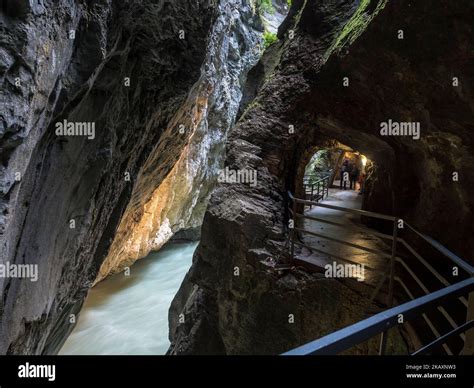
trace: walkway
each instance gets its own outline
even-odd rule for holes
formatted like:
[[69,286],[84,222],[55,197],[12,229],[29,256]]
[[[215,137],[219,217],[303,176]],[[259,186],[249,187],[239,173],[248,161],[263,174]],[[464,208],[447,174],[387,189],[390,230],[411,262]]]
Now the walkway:
[[[368,227],[361,222],[361,217],[370,216],[393,227],[397,217],[367,212],[358,212],[361,208],[363,198],[354,190],[339,190],[339,182],[335,182],[335,188],[329,189],[328,197],[310,208],[307,204],[310,195],[306,194],[306,200],[295,198],[289,193],[291,200],[290,215],[297,211],[297,220],[294,231],[290,236],[291,249],[295,249],[293,255],[296,265],[302,266],[311,271],[325,273],[328,264],[332,267],[344,265],[343,270],[356,265],[356,269],[364,268],[362,279],[357,279],[358,273],[337,273],[328,275],[337,278],[367,301],[367,317],[380,312],[385,304],[392,305],[387,296],[389,280],[386,275],[390,265],[393,238]],[[474,316],[469,310],[469,305],[465,296],[474,285],[468,279],[474,275],[474,267],[460,258],[436,241],[420,232],[405,222],[405,228],[398,232],[396,257],[393,274],[393,303],[399,306],[402,312],[414,306],[403,302],[416,302],[421,311],[405,327],[405,337],[412,352],[429,343],[431,347],[422,351],[434,354],[459,354],[467,340],[466,332],[473,321],[467,322],[465,316]],[[333,337],[329,336],[300,348],[307,354],[322,352],[334,345],[335,340],[340,347],[340,339],[339,334]],[[414,249],[411,242],[410,234],[422,240],[432,251],[427,259]],[[430,310],[426,301],[438,298],[440,294],[452,297],[451,302]],[[438,266],[454,265],[464,271],[462,277],[455,279]],[[360,321],[357,328],[358,332],[364,332],[374,321]],[[349,336],[345,332],[346,349],[355,345],[354,338]],[[375,316],[390,327],[390,320],[384,313]],[[466,293],[460,298],[455,293],[459,286]],[[385,279],[383,288],[379,290],[381,279]],[[303,218],[301,214],[303,204],[306,205]]]
[[[324,254],[303,248],[297,258],[322,270],[326,264],[352,264],[342,259],[350,260],[355,263],[364,265],[365,273],[364,283],[374,289],[386,270],[389,260],[376,254],[367,252],[357,248],[345,245],[319,237],[309,235],[305,233],[301,236],[304,244],[329,254]],[[390,254],[390,246],[380,238],[367,233],[341,227],[313,220],[304,219],[303,228],[310,231],[326,236],[362,246],[371,249],[382,250]],[[326,208],[314,207],[310,210],[307,206],[305,216],[310,216],[350,226],[364,226],[360,221],[360,216]],[[320,203],[354,209],[361,209],[362,201],[362,196],[358,195],[358,191],[350,190],[342,190],[330,188],[328,197]]]

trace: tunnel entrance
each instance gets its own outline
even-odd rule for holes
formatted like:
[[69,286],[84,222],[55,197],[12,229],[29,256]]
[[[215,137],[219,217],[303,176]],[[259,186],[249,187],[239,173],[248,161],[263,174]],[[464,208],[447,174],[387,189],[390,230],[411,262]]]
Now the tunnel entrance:
[[[290,191],[290,253],[293,265],[304,268],[310,272],[323,273],[326,278],[335,278],[357,293],[365,305],[363,314],[366,318],[406,301],[413,300],[439,288],[441,283],[445,286],[451,283],[447,279],[458,279],[449,272],[450,258],[449,252],[433,239],[425,236],[403,220],[393,215],[389,199],[386,206],[375,212],[364,209],[364,199],[375,192],[387,195],[403,188],[391,186],[391,179],[381,179],[380,173],[389,177],[394,174],[385,166],[381,166],[359,151],[333,140],[325,143],[330,145],[313,147],[299,157],[295,186],[296,197]],[[416,349],[438,337],[439,332],[457,328],[465,317],[467,301],[461,298],[455,303],[423,315],[392,331],[392,336],[389,341],[385,335],[381,336],[379,350],[380,354],[406,353],[406,349]],[[457,354],[461,352],[465,336],[454,336],[432,353],[437,354]],[[429,264],[422,256],[429,254]]]
[[361,196],[364,192],[364,183],[367,177],[368,172],[372,170],[374,166],[373,162],[360,152],[349,149],[321,149],[315,153],[305,167],[303,180],[303,184],[306,196],[311,198],[311,193],[320,190],[325,185],[343,190],[349,189],[357,191]]
[[[304,167],[302,176],[296,186],[298,194],[307,202],[296,207],[296,213],[302,216],[296,219],[296,237],[300,245],[298,260],[304,262],[307,267],[332,270],[339,267],[345,270],[355,269],[355,276],[349,278],[364,282],[375,288],[386,270],[385,261],[380,259],[380,253],[388,247],[383,241],[378,239],[363,223],[363,219],[358,212],[362,209],[366,181],[375,168],[375,163],[358,151],[334,140],[329,147],[318,147],[302,157],[301,162]],[[368,292],[367,298],[373,300]]]
[[[304,152],[298,162],[298,166],[296,170],[296,178],[294,184],[296,195],[307,200],[319,200],[329,193],[329,189],[353,190],[360,196],[358,209],[362,208],[363,196],[366,193],[367,181],[371,181],[374,176],[378,166],[370,158],[359,151],[339,142],[335,139],[327,142],[322,146],[311,147],[308,151]],[[391,188],[385,187],[382,189],[386,191]]]

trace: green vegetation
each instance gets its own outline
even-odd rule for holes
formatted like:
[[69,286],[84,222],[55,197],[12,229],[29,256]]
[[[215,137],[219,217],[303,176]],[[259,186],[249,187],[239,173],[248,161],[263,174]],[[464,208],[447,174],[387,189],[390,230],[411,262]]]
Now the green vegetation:
[[292,0],[287,0],[287,3],[288,7],[291,7],[292,3]]
[[274,13],[275,11],[272,0],[257,0],[257,6],[261,14],[265,12],[270,13]]
[[[267,30],[266,22],[262,15],[265,13],[269,13],[274,14],[275,10],[273,3],[273,0],[255,0],[254,4],[255,4],[256,8],[262,19],[265,29],[263,34],[264,44],[265,49],[267,48],[278,40],[277,34],[271,32]],[[290,2],[292,0],[286,0]]]
[[334,162],[333,153],[329,150],[320,150],[312,157],[305,170],[305,176],[310,177],[309,183],[313,183],[322,178],[331,174]]
[[267,48],[272,44],[278,40],[277,34],[267,31],[265,31],[264,34],[265,48]]
[[363,32],[367,27],[370,22],[377,14],[381,9],[385,7],[387,0],[380,1],[373,12],[367,12],[373,0],[362,0],[360,3],[358,8],[339,34],[334,43],[328,52],[327,57],[335,50],[340,50],[344,46],[352,44]]

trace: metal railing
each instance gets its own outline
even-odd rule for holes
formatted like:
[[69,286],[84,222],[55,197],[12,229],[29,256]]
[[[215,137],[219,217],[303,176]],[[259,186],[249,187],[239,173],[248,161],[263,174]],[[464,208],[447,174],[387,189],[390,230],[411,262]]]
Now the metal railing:
[[[392,327],[399,325],[398,320],[401,313],[405,318],[417,317],[434,306],[438,305],[445,301],[455,298],[470,292],[474,291],[474,278],[470,278],[440,290],[380,313],[374,316],[359,322],[314,341],[287,352],[283,355],[320,355],[336,354],[355,346]],[[428,348],[437,346],[448,337],[458,333],[449,333],[442,338],[439,338],[429,345],[421,349],[414,354],[421,352],[424,353]],[[472,327],[474,321],[471,320],[457,330],[467,330]]]
[[[305,198],[310,201],[313,202],[313,201],[318,202],[326,198],[329,194],[329,185],[330,175],[329,175],[317,180],[312,176],[305,176],[303,179],[303,191],[305,194]],[[313,205],[309,205],[311,209]]]
[[[410,254],[444,286],[447,291],[453,285],[424,258],[403,238],[399,234],[400,225],[420,238],[431,247],[465,272],[471,280],[474,273],[474,267],[454,254],[433,239],[419,232],[411,226],[397,217],[361,210],[340,207],[296,198],[289,191],[288,195],[290,200],[289,213],[292,219],[290,233],[290,252],[292,260],[295,260],[295,246],[299,245],[316,252],[330,256],[336,259],[354,264],[358,264],[353,261],[308,245],[300,240],[298,234],[306,234],[365,251],[389,259],[388,268],[371,296],[372,302],[388,278],[389,283],[386,306],[392,309],[394,301],[394,289],[395,283],[400,284],[402,289],[411,301],[421,302],[424,296],[434,295],[420,278],[406,259],[397,254],[397,244],[401,244]],[[297,222],[302,218],[373,235],[390,241],[391,245],[390,253],[356,244],[299,227]],[[335,210],[347,213],[390,222],[392,226],[392,233],[388,234],[379,232],[362,226],[345,224],[314,216],[308,216],[297,211],[298,207],[310,205],[310,201],[312,206]],[[416,309],[427,324],[436,338],[432,343],[419,350],[418,352],[432,350],[435,344],[440,344],[448,354],[454,354],[445,342],[454,335],[459,335],[464,342],[465,338],[464,332],[472,327],[469,321],[459,326],[443,306],[437,306],[438,310],[447,321],[453,330],[445,335],[441,335],[432,321],[422,309]],[[379,354],[385,354],[387,341],[387,330],[390,326],[387,319],[385,328],[381,332]],[[417,299],[406,283],[409,278],[418,285],[425,295]],[[321,338],[322,342],[314,341],[322,348],[317,352],[332,349],[320,345],[327,342],[329,336]],[[458,299],[467,308],[469,303],[462,294]],[[399,265],[405,276],[397,276],[396,269]],[[344,350],[354,345],[349,338],[344,344],[348,346]],[[371,325],[369,320],[361,321],[362,327],[366,324]],[[358,329],[353,324],[352,329]]]

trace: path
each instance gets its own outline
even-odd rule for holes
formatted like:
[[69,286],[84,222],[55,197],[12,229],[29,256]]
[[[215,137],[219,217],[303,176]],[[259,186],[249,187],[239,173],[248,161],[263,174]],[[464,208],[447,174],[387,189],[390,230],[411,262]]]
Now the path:
[[[302,241],[309,246],[328,253],[324,254],[303,248],[298,258],[321,269],[326,265],[334,263],[341,264],[351,264],[330,255],[340,256],[340,258],[349,260],[358,264],[364,264],[365,278],[363,282],[371,288],[375,288],[387,267],[389,260],[377,254],[367,252],[357,248],[345,245],[319,237],[303,234]],[[380,238],[367,233],[304,218],[304,229],[326,236],[362,246],[371,249],[382,250],[390,254],[390,247],[388,243]],[[306,208],[305,215],[314,217],[351,226],[364,226],[360,221],[360,216],[335,210],[318,207],[313,207],[312,209]],[[320,203],[354,209],[361,209],[362,201],[362,195],[358,195],[358,191],[350,190],[342,190],[331,188],[328,197]]]

